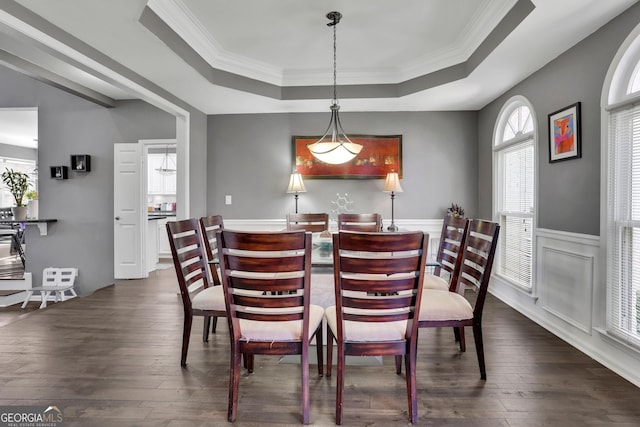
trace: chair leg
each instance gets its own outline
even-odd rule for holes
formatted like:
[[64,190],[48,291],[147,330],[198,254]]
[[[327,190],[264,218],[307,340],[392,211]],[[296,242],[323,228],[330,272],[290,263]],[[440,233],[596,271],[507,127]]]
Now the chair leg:
[[398,355],[395,356],[396,372],[399,376],[400,375],[402,371],[402,356]]
[[246,357],[246,368],[248,371],[248,373],[253,373],[254,371],[254,355],[252,354],[247,354]]
[[240,364],[241,356],[238,343],[232,343],[230,363],[229,397],[228,408],[228,422],[234,422],[236,418],[239,393],[240,374],[241,370]]
[[460,332],[458,328],[459,327],[453,327],[454,337],[455,342],[459,342],[460,340]]
[[481,324],[478,320],[478,322],[474,322],[473,327],[474,337],[476,348],[481,378],[482,380],[486,380],[486,372],[484,356],[483,343]]
[[315,333],[316,341],[317,362],[318,372],[318,376],[321,377],[323,376],[324,363],[323,356],[323,328],[321,323]]
[[205,314],[204,318],[203,331],[203,342],[208,342],[208,337],[209,333],[210,323],[211,316],[206,316]]
[[186,361],[192,324],[193,316],[185,314],[184,320],[183,333],[182,347],[181,366],[186,366]]
[[461,326],[456,329],[458,329],[459,343],[461,352],[465,352],[466,350],[466,346],[464,330],[464,326]]
[[342,425],[342,421],[344,398],[344,371],[345,361],[344,348],[342,344],[338,341],[337,348],[338,346],[337,357],[337,384],[336,407],[336,419],[335,423],[338,425]]
[[303,341],[302,345],[301,364],[301,381],[302,403],[303,424],[307,425],[310,421],[310,412],[309,405],[310,407],[309,384],[309,342],[304,343]]
[[327,378],[331,377],[332,371],[333,352],[333,348],[334,336],[332,331],[327,325],[327,363],[326,376]]
[[[412,424],[416,424],[418,420],[417,398],[416,359],[417,357],[415,348],[410,348],[405,355],[406,374],[407,392],[408,403],[409,419]],[[410,344],[409,347],[416,346]]]
[[218,317],[212,317],[211,334],[216,333],[216,330]]

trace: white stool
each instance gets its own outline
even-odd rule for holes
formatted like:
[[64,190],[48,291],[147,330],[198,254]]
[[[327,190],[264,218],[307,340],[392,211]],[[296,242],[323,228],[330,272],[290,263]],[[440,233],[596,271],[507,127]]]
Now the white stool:
[[69,291],[71,296],[68,298],[77,297],[74,287],[75,278],[78,274],[77,268],[60,268],[48,267],[43,270],[42,286],[27,289],[27,294],[25,300],[22,305],[23,310],[35,292],[40,292],[41,302],[39,309],[46,308],[48,298],[51,294],[55,294],[55,302],[61,301],[65,300],[65,292]]

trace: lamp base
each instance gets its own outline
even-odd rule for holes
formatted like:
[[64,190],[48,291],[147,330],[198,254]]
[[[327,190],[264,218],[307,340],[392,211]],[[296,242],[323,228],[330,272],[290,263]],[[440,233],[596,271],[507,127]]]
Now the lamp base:
[[395,232],[398,231],[398,226],[392,223],[387,228],[387,230],[391,232]]

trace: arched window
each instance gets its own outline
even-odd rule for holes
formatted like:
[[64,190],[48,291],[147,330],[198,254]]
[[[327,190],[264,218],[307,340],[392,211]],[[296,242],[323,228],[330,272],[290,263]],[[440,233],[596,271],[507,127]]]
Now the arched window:
[[607,106],[608,132],[606,147],[606,185],[607,287],[607,330],[625,341],[640,346],[640,104],[640,36],[630,37],[631,43],[619,51],[619,62],[612,64],[613,74],[607,96],[608,102]]
[[536,137],[534,116],[527,100],[521,97],[515,97],[508,101],[503,108],[498,118],[494,135],[494,213],[496,221],[501,225],[497,267],[497,273],[512,283],[530,290],[533,283],[533,247],[535,204],[535,143]]

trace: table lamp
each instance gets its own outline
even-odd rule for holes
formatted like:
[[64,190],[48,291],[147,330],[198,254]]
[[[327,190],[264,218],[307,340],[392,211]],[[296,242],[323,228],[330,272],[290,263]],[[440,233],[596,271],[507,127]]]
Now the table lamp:
[[306,190],[302,177],[300,173],[294,170],[291,174],[289,184],[287,189],[287,193],[294,193],[295,201],[295,213],[298,213],[298,193],[306,192]]
[[391,214],[391,223],[387,229],[390,231],[398,231],[398,227],[394,223],[394,206],[395,192],[404,192],[400,184],[399,178],[396,172],[393,171],[387,174],[385,182],[383,191],[391,193],[391,201],[392,205]]

